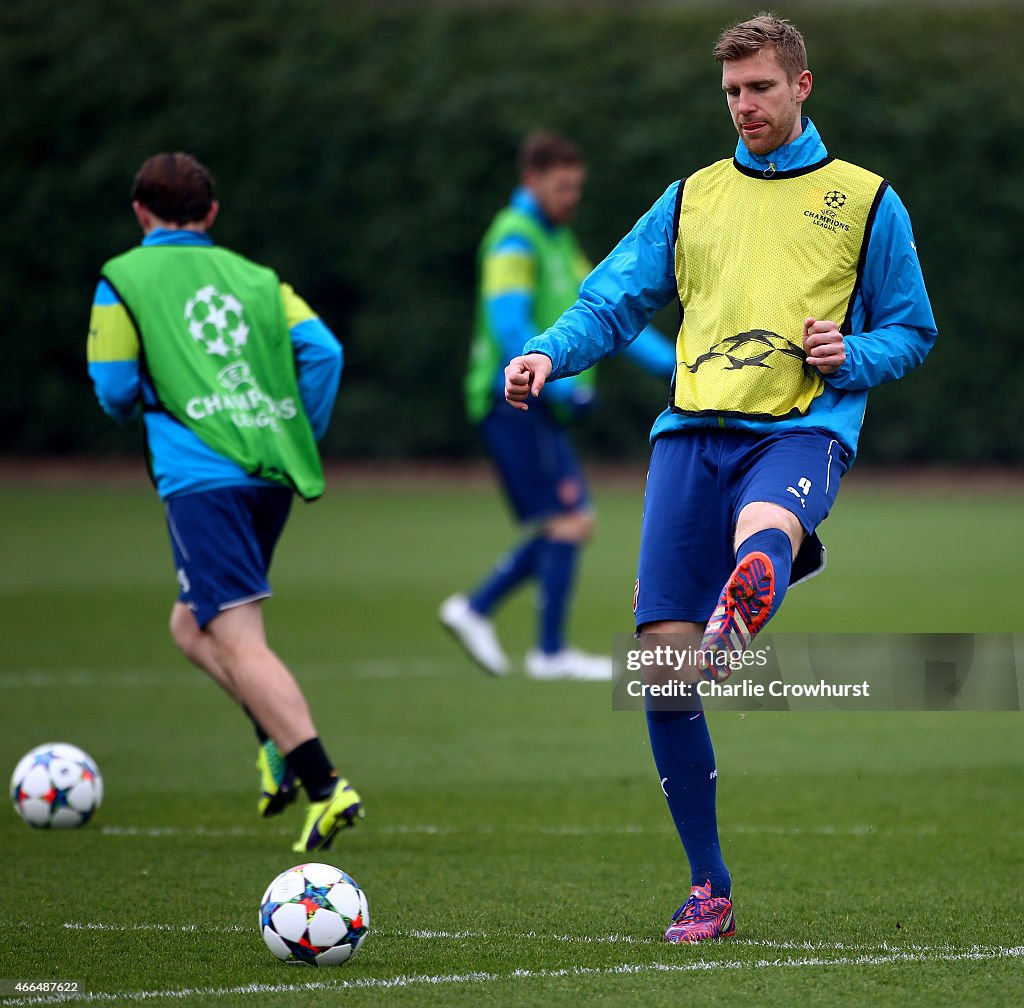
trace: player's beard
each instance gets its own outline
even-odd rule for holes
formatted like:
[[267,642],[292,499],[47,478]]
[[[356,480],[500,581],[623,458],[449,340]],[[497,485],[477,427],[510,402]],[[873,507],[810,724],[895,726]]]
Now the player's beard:
[[794,132],[799,135],[798,125],[800,116],[799,107],[794,104],[793,114],[781,122],[763,117],[749,120],[765,123],[764,127],[755,135],[747,136],[743,129],[743,120],[734,121],[741,140],[746,148],[752,153],[763,156],[767,155],[794,139]]

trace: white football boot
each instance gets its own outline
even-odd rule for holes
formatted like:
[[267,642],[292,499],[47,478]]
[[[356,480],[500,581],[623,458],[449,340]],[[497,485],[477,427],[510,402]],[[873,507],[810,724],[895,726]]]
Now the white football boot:
[[611,681],[613,677],[613,666],[611,657],[589,654],[573,648],[564,648],[556,653],[548,654],[534,648],[527,653],[525,661],[525,672],[529,678],[539,680],[567,679],[581,681]]
[[466,652],[469,657],[488,673],[495,676],[506,676],[509,670],[509,660],[498,640],[492,621],[471,609],[466,595],[456,594],[445,600],[439,609],[439,618],[442,624],[454,637]]

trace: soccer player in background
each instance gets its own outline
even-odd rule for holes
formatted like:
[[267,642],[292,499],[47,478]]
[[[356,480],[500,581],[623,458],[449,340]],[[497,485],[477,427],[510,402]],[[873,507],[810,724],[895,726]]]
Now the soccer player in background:
[[[510,661],[495,632],[491,615],[505,598],[529,579],[537,581],[539,592],[536,645],[526,653],[525,670],[529,678],[593,680],[611,679],[611,658],[591,655],[566,645],[565,636],[580,549],[593,534],[595,521],[584,475],[567,428],[572,419],[594,403],[594,370],[552,384],[543,407],[524,416],[504,401],[504,365],[576,300],[581,282],[591,267],[570,227],[582,194],[586,171],[581,152],[574,142],[556,133],[541,130],[524,138],[519,153],[520,185],[486,231],[478,255],[478,293],[470,358],[465,383],[467,413],[480,432],[512,511],[525,530],[525,537],[498,561],[471,593],[451,595],[441,606],[440,621],[480,666],[494,675],[507,675]],[[643,368],[666,378],[673,372],[674,354],[670,343],[652,328],[630,345],[630,354]]]
[[266,641],[261,602],[272,594],[266,575],[295,493],[310,501],[323,493],[324,481],[317,443],[329,423],[342,368],[341,344],[302,299],[271,270],[215,245],[208,233],[219,211],[210,172],[188,153],[160,153],[146,160],[135,177],[131,205],[143,233],[142,244],[104,264],[94,298],[87,349],[89,370],[101,407],[120,424],[143,414],[151,476],[163,502],[180,593],[171,613],[170,632],[178,648],[240,704],[253,722],[260,745],[258,759],[262,788],[257,811],[266,818],[282,811],[304,786],[310,803],[304,828],[293,849],[299,853],[328,848],[338,830],[352,825],[364,813],[358,793],[337,772],[327,756],[298,683]]
[[[667,633],[698,642],[708,656],[693,672],[714,680],[729,675],[712,657],[743,650],[779,608],[789,586],[821,569],[825,553],[815,531],[834,503],[841,478],[854,459],[869,388],[900,378],[923,361],[937,335],[907,211],[889,184],[875,174],[829,155],[815,126],[801,111],[813,87],[803,38],[792,24],[768,14],[726,29],[714,49],[731,118],[739,135],[734,155],[673,183],[585,282],[579,300],[505,369],[508,402],[530,410],[547,380],[577,373],[626,346],[657,309],[678,301],[677,367],[668,407],[654,422],[633,612],[642,646]],[[716,815],[717,770],[706,719],[701,711],[652,709],[646,715],[658,774],[690,865],[691,895],[674,915],[664,937],[672,943],[729,937],[735,930],[730,874],[722,857]]]

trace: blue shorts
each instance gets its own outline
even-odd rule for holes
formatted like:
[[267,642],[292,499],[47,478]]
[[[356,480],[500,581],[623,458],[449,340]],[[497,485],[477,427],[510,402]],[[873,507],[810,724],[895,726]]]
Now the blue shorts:
[[501,401],[482,421],[480,428],[487,449],[496,467],[510,505],[521,522],[532,522],[586,508],[589,498],[584,474],[567,433],[538,403],[531,403],[529,411],[518,410]]
[[807,534],[793,565],[791,585],[815,574],[824,566],[825,552],[815,531],[831,510],[849,455],[829,432],[813,429],[792,430],[766,435],[739,431],[701,428],[661,436],[654,443],[646,491],[634,607],[636,626],[661,619],[706,623],[735,564],[734,533],[740,510],[750,502],[770,502],[784,507],[798,518]]
[[224,610],[270,596],[271,590],[267,577],[274,549],[286,522],[293,495],[291,490],[283,487],[253,487],[235,486],[170,497],[164,503],[176,573],[181,589],[178,599],[190,606],[201,629]]

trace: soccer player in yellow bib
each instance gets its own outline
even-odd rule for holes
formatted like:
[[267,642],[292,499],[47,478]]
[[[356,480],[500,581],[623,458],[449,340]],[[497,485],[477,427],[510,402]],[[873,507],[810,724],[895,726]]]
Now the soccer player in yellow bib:
[[[654,423],[635,594],[635,625],[642,644],[670,634],[695,642],[706,657],[692,672],[713,681],[727,677],[730,663],[713,660],[745,649],[780,606],[788,587],[820,571],[825,555],[816,531],[834,503],[841,478],[854,459],[869,388],[900,378],[923,361],[937,336],[908,214],[888,182],[863,168],[831,157],[814,125],[801,111],[813,88],[804,41],[792,23],[766,14],[724,30],[714,50],[730,115],[739,136],[734,155],[674,183],[582,285],[579,300],[505,368],[508,403],[525,410],[549,380],[577,373],[628,344],[657,310],[676,301],[680,310],[675,369],[667,407]],[[647,721],[659,778],[689,862],[691,892],[665,931],[669,942],[696,942],[735,934],[730,874],[721,855],[716,812],[717,769],[704,711],[648,705]]]

